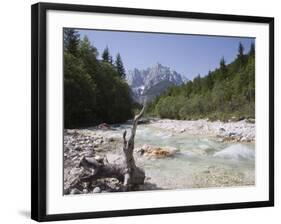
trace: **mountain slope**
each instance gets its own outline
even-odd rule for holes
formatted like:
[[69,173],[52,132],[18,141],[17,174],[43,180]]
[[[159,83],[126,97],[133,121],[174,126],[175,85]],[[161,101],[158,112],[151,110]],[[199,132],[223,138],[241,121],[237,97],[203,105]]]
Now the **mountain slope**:
[[157,116],[163,118],[189,120],[205,118],[208,118],[212,120],[238,120],[246,118],[255,118],[255,54],[253,49],[247,54],[238,55],[234,61],[227,65],[221,62],[220,67],[211,72],[207,75],[203,77],[198,76],[192,81],[187,81],[184,85],[172,87],[149,104],[147,111],[151,116]]
[[162,93],[170,87],[174,85],[181,85],[186,81],[184,77],[180,74],[174,71],[169,68],[158,63],[157,64],[144,70],[135,69],[131,71],[128,71],[127,76],[127,81],[133,92],[135,101],[141,103],[145,100],[149,101],[153,100],[156,96]]

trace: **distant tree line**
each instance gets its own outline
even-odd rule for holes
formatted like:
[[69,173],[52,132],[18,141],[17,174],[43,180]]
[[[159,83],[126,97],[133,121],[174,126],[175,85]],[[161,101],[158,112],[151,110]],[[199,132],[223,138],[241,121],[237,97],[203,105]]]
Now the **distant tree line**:
[[103,122],[110,123],[117,123],[125,121],[133,116],[133,103],[130,89],[125,79],[125,71],[120,54],[118,53],[114,62],[107,46],[102,54],[102,59],[98,60],[98,51],[90,42],[86,35],[82,40],[77,30],[66,28],[64,30],[64,122],[65,128],[70,128],[96,125]]
[[244,46],[240,43],[238,47],[238,53],[236,59],[231,63],[227,65],[224,57],[220,60],[219,67],[213,71],[209,71],[208,75],[202,77],[199,75],[191,81],[179,86],[172,87],[163,94],[159,96],[152,102],[148,106],[148,115],[157,116],[162,118],[179,119],[193,119],[208,118],[212,120],[226,120],[230,119],[255,118],[255,46],[253,42],[251,45],[250,50],[246,55],[244,52]]

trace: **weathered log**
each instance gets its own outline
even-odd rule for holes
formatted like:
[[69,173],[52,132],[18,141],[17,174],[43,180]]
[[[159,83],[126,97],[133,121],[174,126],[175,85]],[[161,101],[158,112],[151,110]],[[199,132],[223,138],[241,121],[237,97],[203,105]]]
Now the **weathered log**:
[[101,178],[107,178],[109,177],[116,178],[121,182],[125,181],[124,180],[125,171],[125,167],[124,165],[112,164],[108,163],[107,165],[104,161],[101,162],[96,160],[96,159],[88,157],[83,157],[81,161],[80,162],[79,166],[82,167],[90,172],[89,176],[80,177],[81,182],[82,181],[92,181]]
[[126,129],[123,133],[123,151],[125,159],[123,164],[113,164],[109,163],[105,160],[97,160],[93,158],[89,157],[83,157],[79,165],[91,173],[89,175],[80,177],[80,181],[87,182],[99,179],[100,178],[117,178],[121,182],[122,182],[124,187],[124,191],[130,191],[136,186],[144,183],[145,176],[145,172],[140,168],[136,166],[133,153],[134,149],[134,140],[139,119],[141,118],[145,109],[145,105],[139,114],[134,117],[133,124],[129,140],[125,139],[127,134]]

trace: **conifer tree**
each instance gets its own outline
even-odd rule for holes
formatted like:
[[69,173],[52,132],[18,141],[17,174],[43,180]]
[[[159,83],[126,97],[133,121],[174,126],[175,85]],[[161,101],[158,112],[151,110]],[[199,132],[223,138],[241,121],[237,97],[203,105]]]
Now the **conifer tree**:
[[219,74],[219,80],[223,80],[226,76],[227,71],[225,70],[227,70],[226,67],[226,63],[224,57],[222,57],[220,61],[220,68],[218,76]]
[[103,61],[110,63],[110,61],[112,61],[109,51],[108,47],[107,45],[102,54],[102,57]]
[[64,41],[64,51],[69,53],[75,56],[79,55],[78,54],[78,47],[80,39],[80,35],[79,35],[78,31],[75,30],[70,28],[66,28],[63,30],[64,36],[63,35]]
[[227,69],[226,68],[225,60],[223,56],[220,61],[220,68],[223,70]]
[[250,48],[249,55],[255,55],[255,46],[254,42],[252,42]]
[[244,55],[244,47],[241,42],[239,42],[238,51],[238,59],[242,59]]
[[239,55],[240,57],[244,56],[244,47],[240,41],[239,43],[239,48],[238,46]]
[[126,74],[125,75],[125,70],[123,64],[120,54],[118,53],[116,57],[115,66],[119,75],[121,78],[125,78]]

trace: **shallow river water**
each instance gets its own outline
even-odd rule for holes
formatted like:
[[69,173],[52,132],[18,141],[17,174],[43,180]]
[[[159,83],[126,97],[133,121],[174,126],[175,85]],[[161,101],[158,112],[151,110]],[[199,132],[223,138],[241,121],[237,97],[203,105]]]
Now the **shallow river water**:
[[[158,188],[165,189],[175,189],[207,187],[242,186],[255,185],[255,147],[254,143],[225,143],[221,142],[217,139],[205,136],[191,136],[185,133],[176,133],[166,130],[154,128],[149,125],[138,125],[135,141],[135,147],[140,147],[146,144],[161,147],[174,147],[180,150],[174,156],[163,158],[149,158],[136,154],[136,163],[145,170],[148,182],[156,184]],[[104,131],[113,136],[120,138],[123,129],[129,130],[130,126],[123,125],[116,126],[114,131]],[[115,152],[120,155],[122,151]]]

